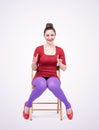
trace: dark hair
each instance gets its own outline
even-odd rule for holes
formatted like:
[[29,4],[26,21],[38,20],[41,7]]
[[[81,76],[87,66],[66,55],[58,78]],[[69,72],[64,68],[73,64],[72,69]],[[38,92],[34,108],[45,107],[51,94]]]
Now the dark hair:
[[47,23],[45,28],[44,31],[44,35],[46,31],[49,30],[53,30],[56,36],[56,32],[55,28],[54,28],[52,23]]

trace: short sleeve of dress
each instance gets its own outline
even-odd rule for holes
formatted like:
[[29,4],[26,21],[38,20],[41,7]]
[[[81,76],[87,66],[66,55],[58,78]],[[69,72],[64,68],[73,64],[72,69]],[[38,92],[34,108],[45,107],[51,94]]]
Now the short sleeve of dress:
[[33,58],[37,56],[38,54],[38,59],[36,64],[38,65],[39,63],[40,57],[43,52],[43,45],[36,47],[34,51]]
[[38,60],[36,64],[38,64],[40,51],[41,50],[40,47],[36,47],[33,54],[33,60],[35,56],[36,57],[38,54]]
[[63,49],[61,47],[59,50],[59,58],[62,59],[62,63],[66,65],[66,57]]
[[34,52],[33,57],[37,57],[36,56],[39,52],[38,46],[37,48],[35,48]]

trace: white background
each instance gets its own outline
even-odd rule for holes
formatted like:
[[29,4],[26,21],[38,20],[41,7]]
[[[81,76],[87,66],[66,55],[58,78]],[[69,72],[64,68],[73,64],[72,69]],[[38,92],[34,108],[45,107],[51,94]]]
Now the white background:
[[[0,130],[7,130],[5,129],[14,130],[30,130],[34,129],[39,130],[39,129],[46,130],[84,130],[99,130],[99,124],[98,122],[99,118],[99,80],[99,40],[99,1],[97,0],[0,0]],[[61,122],[55,112],[40,112],[36,113],[35,117],[32,122],[23,119],[22,114],[24,102],[28,97],[30,93],[31,70],[30,66],[31,66],[33,52],[36,46],[44,44],[43,31],[47,22],[51,22],[53,23],[57,33],[55,44],[62,47],[65,52],[68,66],[66,71],[61,73],[62,87],[68,99],[71,103],[74,111],[74,119],[70,122],[65,115],[64,104],[63,107],[63,119]],[[46,98],[49,98],[49,94],[46,94]]]

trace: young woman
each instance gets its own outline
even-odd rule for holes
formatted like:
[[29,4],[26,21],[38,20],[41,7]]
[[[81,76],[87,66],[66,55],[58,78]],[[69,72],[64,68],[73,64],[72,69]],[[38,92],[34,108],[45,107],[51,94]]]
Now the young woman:
[[64,52],[62,48],[55,45],[54,42],[56,36],[56,32],[55,28],[54,28],[52,23],[47,23],[45,28],[44,31],[45,44],[37,47],[36,48],[34,52],[33,60],[32,65],[33,70],[36,70],[36,73],[32,81],[32,85],[34,86],[34,90],[31,93],[28,100],[26,102],[24,106],[23,115],[23,116],[25,119],[29,119],[29,111],[33,101],[41,95],[42,95],[45,90],[48,89],[59,99],[63,102],[66,108],[66,114],[69,120],[70,118],[70,121],[73,117],[73,111],[71,107],[71,105],[68,101],[63,91],[60,86],[61,84],[59,79],[58,78],[57,73],[57,69],[59,68],[64,71],[66,70],[66,61]]

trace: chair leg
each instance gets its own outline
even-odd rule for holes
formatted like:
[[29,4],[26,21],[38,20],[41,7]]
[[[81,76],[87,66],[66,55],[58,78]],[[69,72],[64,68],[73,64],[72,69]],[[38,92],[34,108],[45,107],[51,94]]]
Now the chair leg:
[[59,105],[59,99],[57,99],[57,113],[59,113],[59,107],[60,103]]
[[32,107],[30,107],[30,114],[29,112],[30,117],[29,117],[31,121],[32,119]]
[[62,120],[62,102],[60,100],[60,120]]

